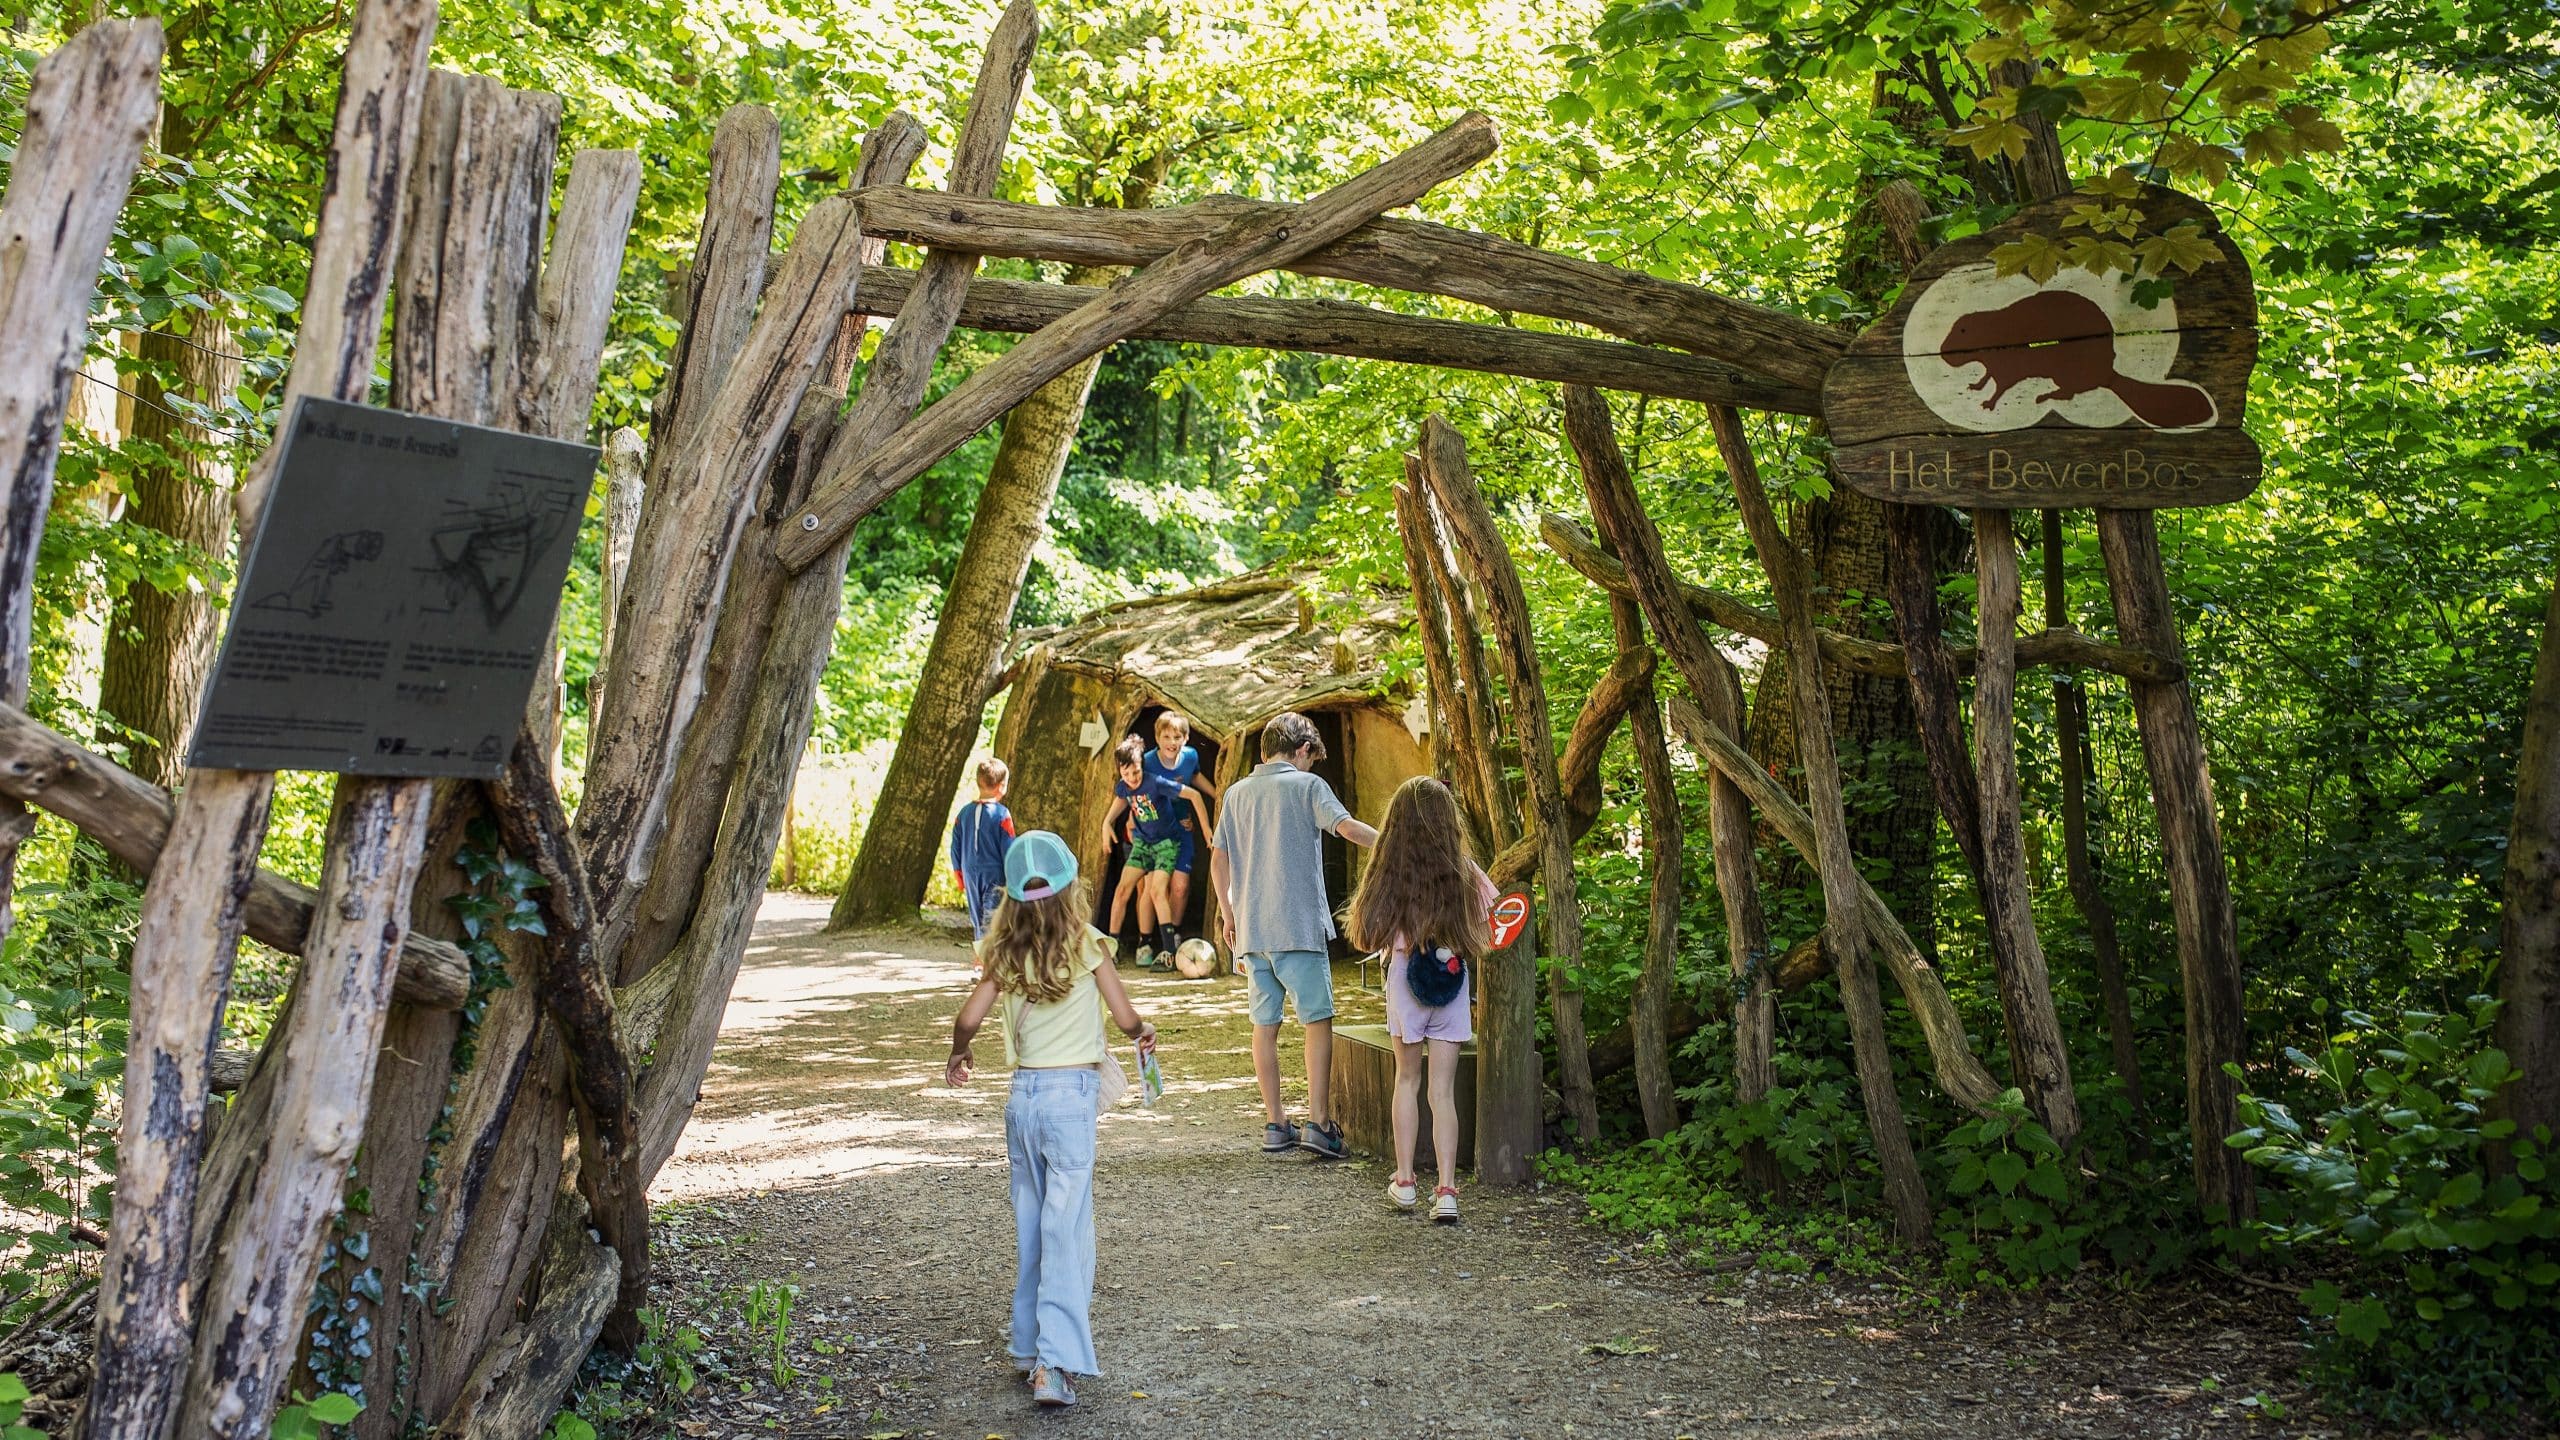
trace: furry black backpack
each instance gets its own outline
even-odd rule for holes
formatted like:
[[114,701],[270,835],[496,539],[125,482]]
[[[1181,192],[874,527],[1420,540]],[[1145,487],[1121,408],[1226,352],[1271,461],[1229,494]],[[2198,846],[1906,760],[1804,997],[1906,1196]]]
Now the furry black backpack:
[[1417,1002],[1426,1007],[1436,1007],[1450,1003],[1458,996],[1466,978],[1466,961],[1462,952],[1433,942],[1412,947],[1408,955],[1407,984]]

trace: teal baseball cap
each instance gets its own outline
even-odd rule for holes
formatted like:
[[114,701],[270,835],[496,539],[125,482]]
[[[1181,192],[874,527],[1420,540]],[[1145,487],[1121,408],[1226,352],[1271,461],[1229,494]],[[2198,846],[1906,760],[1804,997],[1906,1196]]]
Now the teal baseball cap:
[[1033,830],[1016,837],[1007,851],[1004,863],[1005,891],[1016,902],[1044,899],[1067,891],[1078,875],[1078,864],[1072,849],[1054,832]]

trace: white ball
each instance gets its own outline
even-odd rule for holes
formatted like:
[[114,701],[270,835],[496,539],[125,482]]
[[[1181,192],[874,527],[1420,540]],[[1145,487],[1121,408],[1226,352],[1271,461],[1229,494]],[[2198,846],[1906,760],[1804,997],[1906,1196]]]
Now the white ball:
[[1186,978],[1196,979],[1207,978],[1216,972],[1217,960],[1215,947],[1207,940],[1195,937],[1184,941],[1177,949],[1173,962],[1178,972]]

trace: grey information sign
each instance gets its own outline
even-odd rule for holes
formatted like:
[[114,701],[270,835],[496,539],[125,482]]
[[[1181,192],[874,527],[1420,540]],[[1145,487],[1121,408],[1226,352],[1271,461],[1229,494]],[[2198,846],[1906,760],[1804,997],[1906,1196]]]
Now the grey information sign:
[[192,766],[249,770],[313,770],[389,776],[493,777],[501,772],[539,673],[598,459],[595,447],[307,397],[293,411],[264,518],[248,554],[188,759]]

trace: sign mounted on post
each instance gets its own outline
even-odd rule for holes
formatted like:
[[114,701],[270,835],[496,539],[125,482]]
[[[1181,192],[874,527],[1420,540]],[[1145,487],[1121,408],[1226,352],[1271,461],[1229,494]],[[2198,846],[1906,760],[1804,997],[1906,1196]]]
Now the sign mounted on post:
[[549,636],[599,454],[595,447],[307,397],[294,410],[263,519],[248,553],[188,761],[192,767],[489,778],[502,772],[534,684],[544,682]]
[[1526,927],[1530,914],[1529,896],[1524,892],[1516,891],[1502,894],[1492,907],[1489,919],[1489,933],[1493,950],[1507,949]]
[[[2262,476],[2260,451],[2241,426],[2257,344],[2254,292],[2247,264],[2208,208],[2175,191],[2143,185],[2128,201],[2077,192],[2033,205],[2000,226],[1940,248],[1915,268],[1894,310],[1854,341],[1824,381],[1823,410],[1835,447],[1833,470],[1852,488],[1883,501],[1979,508],[2145,508],[2225,503],[2247,497]],[[2062,246],[2085,240],[2110,244],[2123,257],[2152,255],[2201,263],[2142,279],[2121,269],[2098,274],[2065,259],[2048,279],[2000,274],[1993,250],[2020,241]],[[2129,235],[2108,227],[2128,208],[2141,216]]]

